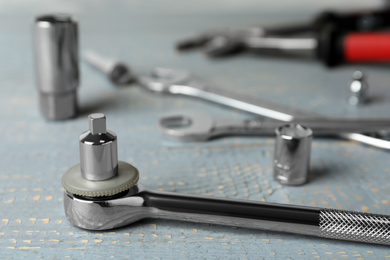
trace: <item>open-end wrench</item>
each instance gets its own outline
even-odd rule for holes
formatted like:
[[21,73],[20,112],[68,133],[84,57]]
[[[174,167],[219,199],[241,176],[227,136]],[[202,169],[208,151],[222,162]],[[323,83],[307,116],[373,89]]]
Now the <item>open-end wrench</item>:
[[[159,122],[159,126],[160,130],[164,135],[176,140],[185,141],[204,141],[209,139],[223,136],[242,135],[275,135],[275,129],[285,123],[278,120],[267,118],[258,118],[242,120],[236,119],[231,119],[213,118],[206,115],[194,114],[188,115],[178,115],[162,117]],[[332,119],[305,118],[295,121],[295,123],[303,125],[312,129],[315,136],[333,136],[341,133],[354,132],[371,133],[381,131],[390,130],[390,119]]]
[[318,115],[309,112],[293,108],[267,100],[256,97],[249,96],[226,90],[222,88],[209,85],[199,78],[194,76],[187,72],[174,70],[163,68],[157,68],[152,71],[151,77],[140,76],[136,79],[140,85],[146,89],[157,93],[190,96],[228,106],[263,116],[279,120],[288,122],[293,120],[295,116],[300,117],[315,117]]

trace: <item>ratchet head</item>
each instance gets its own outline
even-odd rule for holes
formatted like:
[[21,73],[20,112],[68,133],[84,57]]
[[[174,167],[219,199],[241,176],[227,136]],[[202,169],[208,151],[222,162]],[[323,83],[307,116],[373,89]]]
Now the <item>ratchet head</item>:
[[153,218],[153,209],[144,205],[145,200],[142,194],[143,186],[136,184],[131,189],[111,197],[91,197],[79,196],[66,191],[64,194],[64,208],[67,219],[74,225],[81,228],[91,230],[106,230],[121,227],[138,221],[145,218]]
[[[140,191],[137,185],[139,178],[139,172],[135,167],[127,163],[117,160],[117,139],[115,134],[106,129],[106,118],[104,114],[97,113],[89,115],[89,131],[81,135],[80,140],[80,164],[71,167],[62,177],[61,182],[65,191],[64,200],[65,213],[70,222],[79,227],[87,229],[98,230],[114,228],[130,223],[140,218],[143,204],[136,195]],[[132,206],[136,208],[133,213]],[[127,207],[122,203],[127,203]]]
[[139,76],[137,79],[138,83],[143,87],[147,89],[155,92],[166,93],[170,93],[170,87],[174,85],[186,85],[189,80],[191,76],[188,72],[182,71],[178,71],[170,69],[162,68],[155,68],[152,72],[150,77],[144,76]]
[[215,120],[212,118],[204,115],[194,114],[185,116],[181,115],[175,116],[170,116],[161,118],[159,122],[159,128],[162,133],[163,134],[171,138],[182,141],[204,141],[212,137],[213,130],[215,125]]
[[62,184],[65,190],[64,197],[64,208],[67,219],[73,224],[81,228],[93,230],[101,230],[110,229],[126,225],[143,218],[144,212],[142,199],[137,195],[140,190],[137,183],[139,178],[138,171],[136,168],[129,164],[119,161],[118,175],[105,180],[93,181],[83,178],[79,164],[69,169],[62,177]]

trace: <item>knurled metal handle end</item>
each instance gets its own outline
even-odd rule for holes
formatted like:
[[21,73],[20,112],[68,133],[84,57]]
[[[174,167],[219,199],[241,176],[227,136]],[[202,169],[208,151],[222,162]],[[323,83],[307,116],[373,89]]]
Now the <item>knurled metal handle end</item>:
[[320,211],[320,236],[327,238],[371,243],[387,245],[390,245],[390,216],[376,214],[330,209],[325,209]]

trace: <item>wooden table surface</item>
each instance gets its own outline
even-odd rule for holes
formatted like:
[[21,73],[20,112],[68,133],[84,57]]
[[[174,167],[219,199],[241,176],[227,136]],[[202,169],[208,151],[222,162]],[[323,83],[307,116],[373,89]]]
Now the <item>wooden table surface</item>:
[[[390,153],[354,142],[337,139],[317,139],[313,140],[310,183],[297,187],[282,186],[273,180],[272,169],[274,139],[270,137],[228,137],[201,143],[181,143],[164,138],[157,129],[157,121],[162,115],[194,113],[206,113],[211,116],[241,119],[250,118],[256,115],[184,97],[162,96],[147,92],[135,85],[116,89],[99,73],[81,61],[81,82],[79,91],[80,115],[75,119],[56,122],[44,120],[38,110],[38,96],[35,88],[32,52],[32,26],[34,18],[40,14],[56,12],[71,13],[80,23],[80,53],[88,49],[129,62],[136,73],[146,73],[156,66],[185,69],[219,86],[334,117],[388,117],[390,108],[390,75],[388,66],[360,65],[349,65],[329,70],[316,61],[300,60],[244,55],[223,59],[211,60],[196,52],[179,54],[172,49],[175,40],[206,28],[234,27],[243,28],[250,25],[309,19],[326,5],[309,1],[297,1],[286,4],[279,0],[268,3],[260,1],[203,1],[187,2],[170,0],[156,3],[145,1],[12,1],[0,3],[0,83],[0,137],[0,258],[7,259],[117,258],[146,259],[343,259],[383,259],[390,256],[389,247],[332,240],[274,232],[175,221],[147,220],[122,228],[105,232],[92,232],[76,228],[67,221],[63,208],[63,191],[59,179],[67,169],[79,162],[78,136],[88,128],[87,115],[93,112],[106,113],[108,127],[118,135],[119,159],[133,164],[140,170],[142,183],[152,189],[203,195],[225,197],[390,214]],[[352,107],[347,104],[348,88],[352,73],[358,67],[368,74],[370,102],[363,107]],[[354,1],[356,7],[364,7],[375,2]],[[340,8],[351,8],[351,1],[342,1]],[[329,1],[327,5],[337,6],[339,1]]]

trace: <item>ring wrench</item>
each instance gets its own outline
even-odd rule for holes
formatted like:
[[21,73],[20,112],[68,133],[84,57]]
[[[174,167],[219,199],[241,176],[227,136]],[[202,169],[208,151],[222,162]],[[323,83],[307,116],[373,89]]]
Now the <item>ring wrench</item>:
[[[223,136],[242,135],[275,135],[275,129],[284,123],[275,119],[265,118],[258,118],[242,120],[238,119],[234,120],[230,119],[213,118],[206,115],[194,114],[182,115],[162,117],[159,122],[159,127],[162,134],[176,140],[187,141],[203,141],[214,138]],[[292,122],[301,124],[312,129],[315,136],[333,136],[341,133],[356,132],[371,133],[386,130],[390,130],[390,119],[331,119],[321,120],[317,118],[304,118]]]
[[[256,114],[285,122],[298,121],[303,118],[316,118],[319,120],[326,120],[328,119],[313,112],[292,108],[282,104],[263,99],[259,97],[247,96],[217,87],[212,86],[187,72],[178,71],[162,68],[156,68],[152,73],[152,77],[139,76],[136,81],[144,88],[151,91],[163,94],[181,95],[194,97]],[[340,133],[336,136],[347,139],[356,141],[382,149],[390,150],[390,141],[385,140],[351,131],[351,133]]]

